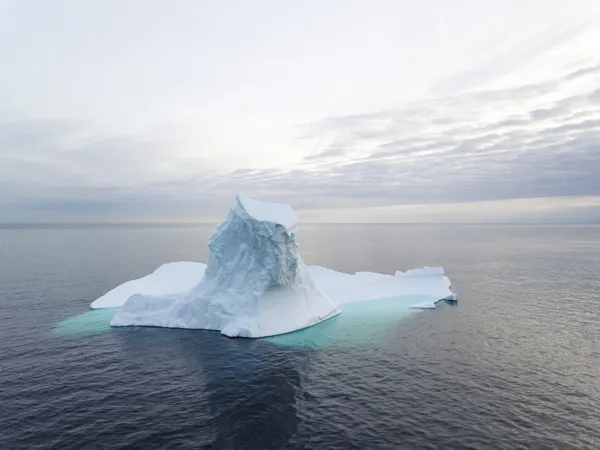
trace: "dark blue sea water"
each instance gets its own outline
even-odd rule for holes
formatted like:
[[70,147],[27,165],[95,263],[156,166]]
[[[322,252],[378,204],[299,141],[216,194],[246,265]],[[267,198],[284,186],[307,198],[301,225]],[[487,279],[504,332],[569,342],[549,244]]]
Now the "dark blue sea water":
[[363,270],[389,273],[423,265],[443,265],[460,297],[457,306],[443,304],[437,310],[375,320],[368,313],[344,346],[324,339],[306,340],[300,346],[290,341],[228,339],[215,332],[142,328],[112,329],[103,325],[107,317],[90,317],[72,326],[73,317],[89,311],[88,303],[120,283],[147,274],[166,261],[206,259],[206,241],[212,227],[28,227],[0,229],[0,449],[35,448],[203,448],[248,449],[321,448],[360,449],[380,448],[437,449],[600,448],[600,317],[600,227],[527,226],[305,225],[298,234],[299,246],[305,262],[348,272]]

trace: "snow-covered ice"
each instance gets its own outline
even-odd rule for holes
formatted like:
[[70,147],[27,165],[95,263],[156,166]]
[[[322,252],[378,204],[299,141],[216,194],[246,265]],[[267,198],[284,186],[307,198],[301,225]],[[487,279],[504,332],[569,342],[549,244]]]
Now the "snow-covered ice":
[[118,307],[122,306],[126,299],[135,294],[140,294],[152,296],[165,296],[181,294],[186,292],[196,285],[203,278],[206,267],[205,264],[194,262],[174,262],[161,265],[152,273],[141,278],[129,281],[122,284],[100,297],[89,305],[92,309],[109,308]]
[[283,226],[289,234],[296,232],[299,220],[292,208],[289,204],[269,203],[251,199],[246,197],[238,196],[237,199],[240,203],[247,214],[257,221],[275,223]]
[[147,276],[124,283],[90,304],[93,309],[121,307],[111,322],[112,326],[149,326],[219,330],[227,336],[264,337],[287,333],[317,324],[340,313],[339,305],[370,300],[417,297],[420,301],[411,308],[427,309],[434,308],[437,301],[456,298],[450,289],[450,282],[441,267],[426,267],[388,275],[369,272],[359,272],[352,275],[317,266],[305,266],[299,254],[295,236],[298,220],[290,205],[266,203],[238,196],[228,216],[216,229],[209,240],[209,265],[197,262],[176,262],[163,265]]
[[439,267],[433,268],[428,267],[410,270],[405,273],[398,271],[393,275],[389,275],[370,272],[359,272],[352,275],[313,265],[309,270],[316,284],[321,291],[340,304],[386,298],[415,296],[429,298],[429,302],[420,302],[410,307],[417,308],[431,308],[424,303],[430,303],[435,309],[435,303],[441,300],[451,300],[456,298],[450,289],[450,281],[444,274],[443,268]]

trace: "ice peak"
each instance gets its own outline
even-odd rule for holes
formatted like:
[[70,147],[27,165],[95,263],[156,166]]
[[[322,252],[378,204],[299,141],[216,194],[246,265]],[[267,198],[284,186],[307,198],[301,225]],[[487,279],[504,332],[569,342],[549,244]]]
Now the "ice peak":
[[269,222],[281,225],[286,229],[289,234],[295,233],[297,229],[299,222],[298,218],[289,204],[277,203],[269,203],[257,200],[251,199],[242,195],[238,194],[235,199],[245,211],[254,219],[261,222]]

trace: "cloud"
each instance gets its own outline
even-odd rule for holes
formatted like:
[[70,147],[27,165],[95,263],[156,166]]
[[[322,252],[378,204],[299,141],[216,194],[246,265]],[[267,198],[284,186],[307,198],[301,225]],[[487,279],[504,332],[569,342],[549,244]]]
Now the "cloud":
[[344,147],[334,146],[330,146],[324,150],[319,153],[306,156],[304,159],[306,161],[315,161],[325,159],[329,159],[343,157],[347,153],[347,149]]
[[222,216],[237,191],[258,196],[266,200],[290,202],[298,210],[320,211],[325,218],[331,209],[506,201],[525,198],[590,197],[600,196],[600,114],[597,107],[600,96],[595,80],[600,64],[588,61],[538,83],[468,92],[440,98],[431,98],[369,113],[327,117],[299,125],[297,143],[312,144],[312,154],[300,156],[291,168],[247,168],[231,159],[228,170],[218,170],[212,161],[215,151],[206,143],[192,139],[178,128],[152,129],[133,134],[116,134],[92,128],[75,120],[32,120],[0,117],[0,221],[29,220],[116,220],[194,217],[209,220]]
[[[258,172],[240,181],[246,189],[277,199],[290,198],[306,208],[326,208],[333,197],[336,205],[353,203],[362,206],[456,202],[489,201],[520,198],[546,198],[558,196],[594,196],[600,194],[600,181],[596,174],[600,172],[600,115],[590,100],[590,83],[577,83],[584,77],[593,77],[595,71],[579,71],[578,77],[560,75],[554,80],[534,85],[478,92],[415,103],[402,108],[375,113],[327,118],[302,127],[303,137],[335,143],[333,154],[346,154],[343,161],[328,161],[329,147],[311,157],[320,161],[320,166],[266,176]],[[269,189],[261,189],[260,183],[264,180]]]
[[569,109],[560,105],[556,105],[558,106],[547,108],[543,108],[537,109],[530,111],[531,118],[534,120],[538,120],[549,119],[560,117],[568,115],[571,111]]
[[[536,59],[542,58],[546,53],[581,35],[595,23],[590,19],[570,24],[563,25],[564,18],[557,23],[553,23],[540,32],[523,40],[508,48],[499,54],[491,54],[485,63],[476,65],[475,67],[463,70],[441,80],[432,88],[432,92],[437,95],[445,95],[474,88],[510,73]],[[580,69],[581,74],[586,69]]]
[[172,130],[170,134],[163,129],[151,130],[139,135],[113,135],[88,128],[74,121],[62,120],[24,120],[0,121],[0,221],[25,219],[43,215],[49,218],[74,218],[87,215],[91,220],[138,215],[145,217],[163,216],[174,213],[181,215],[198,204],[193,187],[200,191],[194,181],[201,180],[204,187],[209,187],[210,179],[217,175],[210,162],[186,151],[190,143]]
[[589,66],[578,69],[570,73],[565,77],[568,79],[574,79],[590,75],[600,74],[600,65],[591,65],[593,66]]

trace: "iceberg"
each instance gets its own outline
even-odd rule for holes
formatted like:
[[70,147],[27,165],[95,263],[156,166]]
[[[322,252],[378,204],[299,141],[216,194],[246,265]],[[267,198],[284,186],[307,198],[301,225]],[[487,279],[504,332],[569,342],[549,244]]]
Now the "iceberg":
[[299,220],[289,205],[266,203],[237,195],[235,204],[224,221],[217,227],[209,239],[209,253],[208,264],[197,262],[175,262],[162,265],[152,273],[141,278],[123,283],[91,303],[91,309],[120,308],[111,321],[110,326],[145,326],[217,330],[226,336],[258,338],[288,333],[315,325],[338,315],[344,303],[400,298],[418,298],[418,302],[409,307],[420,309],[433,309],[440,300],[456,300],[449,281],[441,267],[424,267],[403,272],[397,271],[394,275],[365,272],[348,274],[317,266],[306,266],[300,257],[296,237]]
[[128,297],[111,322],[111,326],[146,326],[219,330],[222,334],[232,337],[264,337],[291,332],[317,324],[340,313],[338,305],[318,289],[300,256],[295,236],[298,219],[289,205],[268,203],[237,196],[236,203],[226,218],[216,229],[209,239],[209,259],[202,278],[198,284],[183,294],[151,295],[136,293]]

